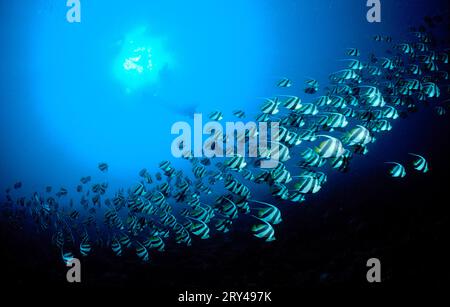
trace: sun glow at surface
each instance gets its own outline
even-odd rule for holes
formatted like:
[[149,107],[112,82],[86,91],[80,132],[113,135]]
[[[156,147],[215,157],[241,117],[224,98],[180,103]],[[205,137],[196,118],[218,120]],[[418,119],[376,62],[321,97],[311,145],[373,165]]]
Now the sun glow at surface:
[[163,46],[163,41],[159,38],[151,37],[145,28],[140,28],[128,34],[124,40],[120,42],[121,50],[115,64],[115,75],[125,86],[127,92],[131,92],[145,86],[155,84],[160,81],[160,77],[162,72],[167,69],[172,62],[172,58]]

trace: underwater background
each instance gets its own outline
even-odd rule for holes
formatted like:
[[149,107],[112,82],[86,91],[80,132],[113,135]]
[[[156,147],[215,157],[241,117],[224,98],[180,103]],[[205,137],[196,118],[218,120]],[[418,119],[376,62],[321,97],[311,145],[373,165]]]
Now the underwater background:
[[[300,1],[82,1],[82,23],[68,23],[65,18],[67,10],[64,1],[38,0],[0,3],[0,29],[2,68],[0,84],[0,186],[2,191],[19,180],[23,184],[19,192],[28,195],[46,186],[74,188],[80,177],[91,175],[108,182],[111,191],[139,181],[138,173],[144,167],[151,173],[157,172],[159,161],[170,160],[178,169],[189,169],[189,163],[172,157],[170,147],[174,137],[169,131],[175,121],[192,121],[194,111],[206,115],[218,109],[229,119],[235,109],[245,109],[248,114],[257,114],[261,98],[284,93],[275,85],[280,78],[287,77],[299,84],[312,77],[326,86],[330,72],[341,69],[347,48],[358,48],[365,56],[383,49],[371,38],[376,35],[389,35],[395,38],[403,38],[409,27],[422,25],[424,17],[448,13],[448,1],[382,1],[382,23],[367,23],[365,1]],[[142,264],[129,254],[119,258],[99,250],[83,260],[83,287],[147,287],[179,289],[237,289],[250,288],[267,289],[353,285],[360,287],[374,286],[366,282],[366,260],[375,257],[382,261],[382,286],[427,284],[442,287],[445,278],[446,240],[449,218],[446,212],[450,149],[448,116],[437,116],[432,106],[422,106],[419,111],[393,123],[393,129],[371,145],[369,154],[355,158],[348,173],[328,172],[328,182],[319,193],[310,197],[303,204],[281,203],[283,221],[276,229],[276,241],[268,243],[254,239],[245,224],[236,223],[230,233],[217,235],[207,240],[195,240],[190,247],[168,246],[166,252],[153,254],[150,263]],[[65,281],[66,267],[48,234],[14,229],[4,222],[0,224],[2,276],[12,286],[71,286]],[[385,161],[405,160],[408,152],[423,153],[431,164],[428,174],[409,173],[402,181],[386,176]],[[146,70],[141,78],[128,74],[121,64],[135,46],[153,46],[152,69]],[[98,162],[108,162],[107,174],[98,173]],[[270,194],[261,189],[260,195],[270,201]],[[444,28],[442,36],[448,38],[448,28]]]

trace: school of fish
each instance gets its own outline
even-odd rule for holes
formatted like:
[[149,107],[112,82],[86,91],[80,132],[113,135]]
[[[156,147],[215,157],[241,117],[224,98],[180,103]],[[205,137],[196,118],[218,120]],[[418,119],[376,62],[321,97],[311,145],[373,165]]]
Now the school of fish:
[[[263,169],[259,167],[261,160],[271,158],[271,149],[264,151],[256,158],[247,158],[237,155],[225,158],[194,158],[189,151],[183,157],[191,164],[192,174],[175,169],[169,160],[159,163],[160,172],[152,174],[143,168],[139,173],[139,181],[130,188],[110,191],[108,182],[94,182],[91,176],[83,177],[74,189],[46,187],[28,197],[17,195],[23,184],[19,181],[6,190],[6,197],[0,209],[6,219],[20,228],[20,223],[31,221],[37,231],[50,233],[53,244],[65,263],[74,257],[93,255],[97,249],[107,249],[116,256],[132,253],[143,262],[150,262],[152,253],[165,251],[166,244],[192,245],[196,240],[207,239],[220,233],[227,233],[244,215],[251,223],[250,232],[254,237],[269,242],[276,239],[276,225],[283,221],[279,206],[281,202],[303,203],[309,194],[318,193],[328,180],[325,168],[347,173],[354,155],[366,155],[378,136],[391,130],[391,123],[426,104],[431,104],[439,116],[444,115],[450,105],[450,101],[439,98],[449,93],[448,74],[449,49],[438,49],[433,42],[433,36],[423,28],[409,30],[409,41],[396,42],[392,37],[377,35],[372,39],[390,49],[384,56],[371,55],[364,61],[358,48],[348,48],[343,68],[329,75],[330,83],[320,96],[309,96],[320,92],[319,82],[313,79],[305,79],[304,99],[293,95],[281,95],[265,99],[256,117],[257,121],[278,122],[280,127],[276,142],[279,146],[279,163],[274,169]],[[430,171],[427,159],[418,153],[409,153],[412,159],[409,165],[402,161],[386,161],[387,174],[395,178],[407,176],[407,168],[422,173]],[[258,200],[251,189],[255,185],[266,186],[273,198],[271,202]],[[295,87],[295,83],[287,77],[274,84],[280,89]],[[210,113],[210,120],[221,121],[225,117],[220,110]],[[248,118],[244,110],[234,110],[233,115],[239,119]],[[98,163],[99,172],[110,172],[108,163]],[[216,141],[226,139],[226,135],[217,134]],[[248,131],[241,137],[246,138],[257,131]]]

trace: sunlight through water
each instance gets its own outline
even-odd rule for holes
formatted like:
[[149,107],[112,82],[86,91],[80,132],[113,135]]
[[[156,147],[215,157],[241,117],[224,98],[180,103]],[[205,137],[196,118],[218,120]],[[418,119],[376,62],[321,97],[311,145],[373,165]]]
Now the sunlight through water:
[[144,86],[152,85],[159,82],[161,73],[168,68],[173,62],[171,55],[164,49],[162,38],[152,37],[146,27],[141,27],[129,33],[124,40],[119,42],[121,49],[115,64],[115,75],[124,85],[128,94]]

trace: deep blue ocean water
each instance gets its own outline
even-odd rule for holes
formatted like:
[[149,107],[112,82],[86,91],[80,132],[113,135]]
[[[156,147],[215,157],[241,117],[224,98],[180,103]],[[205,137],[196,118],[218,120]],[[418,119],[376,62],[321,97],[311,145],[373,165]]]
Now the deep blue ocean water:
[[[171,157],[170,146],[174,137],[169,130],[175,121],[192,121],[192,111],[208,114],[219,109],[230,119],[234,109],[243,109],[249,114],[257,114],[262,98],[279,94],[295,94],[299,89],[280,90],[274,85],[282,77],[288,77],[299,84],[311,76],[326,86],[330,73],[341,68],[346,48],[358,47],[364,55],[383,50],[371,38],[378,33],[404,39],[408,27],[421,24],[424,16],[438,14],[448,10],[446,1],[382,1],[382,23],[367,23],[365,1],[322,0],[318,1],[82,1],[82,23],[74,24],[66,22],[64,1],[38,0],[0,4],[0,29],[2,68],[0,83],[0,143],[2,147],[0,162],[0,186],[2,190],[17,181],[23,182],[21,193],[30,193],[47,185],[75,187],[80,177],[90,175],[109,182],[111,189],[134,184],[142,167],[154,173],[160,160],[172,160],[175,166],[187,169],[187,164]],[[229,235],[195,243],[193,247],[155,256],[154,264],[143,269],[139,263],[114,259],[102,261],[103,256],[87,260],[87,285],[123,285],[145,283],[157,286],[282,287],[325,284],[358,283],[365,278],[365,259],[377,254],[386,261],[387,280],[399,283],[434,275],[442,258],[442,232],[449,219],[443,213],[442,197],[448,184],[449,128],[448,117],[437,117],[432,108],[425,108],[405,119],[395,122],[393,131],[379,138],[367,156],[356,158],[348,174],[331,173],[326,187],[301,207],[285,204],[282,208],[284,222],[277,232],[277,241],[270,245],[252,241],[249,233],[243,236],[239,227]],[[2,230],[2,238],[10,251],[4,255],[12,264],[6,275],[18,285],[39,280],[26,274],[31,270],[50,283],[58,284],[65,274],[63,263],[54,264],[59,256],[52,251],[45,236],[13,234]],[[130,49],[126,42],[136,40],[136,46],[156,46],[152,60],[156,70],[143,85],[128,76],[118,62]],[[383,162],[405,159],[408,152],[421,152],[429,157],[432,172],[423,177],[413,174],[401,183],[386,177]],[[110,169],[106,175],[98,173],[98,162],[108,162]]]
[[[177,120],[192,120],[190,109],[207,114],[219,108],[230,119],[232,110],[243,109],[249,114],[256,114],[261,102],[259,98],[281,93],[274,85],[280,77],[287,76],[300,84],[310,76],[327,85],[328,74],[341,68],[346,48],[357,47],[367,54],[378,46],[371,39],[373,35],[387,33],[401,38],[409,26],[420,22],[423,16],[441,11],[444,2],[400,1],[383,1],[381,24],[367,23],[365,1],[229,1],[225,2],[197,1],[130,1],[125,6],[119,2],[85,1],[82,5],[82,23],[70,25],[65,18],[67,8],[58,1],[42,0],[27,3],[1,4],[2,40],[1,120],[2,132],[0,141],[4,149],[1,161],[1,182],[3,187],[20,179],[28,191],[43,185],[72,185],[79,177],[95,172],[98,162],[105,161],[110,164],[109,180],[124,183],[134,180],[138,171],[144,167],[155,171],[158,162],[170,156],[170,145],[174,137],[170,133],[170,127]],[[127,36],[144,27],[148,30],[143,39],[155,39],[163,45],[162,60],[168,67],[157,80],[127,93],[128,84],[117,76],[116,62]]]

